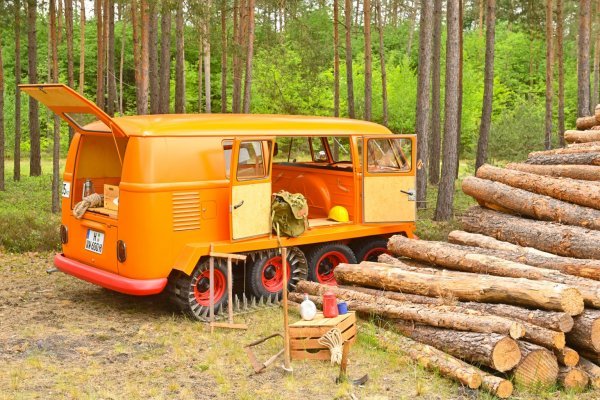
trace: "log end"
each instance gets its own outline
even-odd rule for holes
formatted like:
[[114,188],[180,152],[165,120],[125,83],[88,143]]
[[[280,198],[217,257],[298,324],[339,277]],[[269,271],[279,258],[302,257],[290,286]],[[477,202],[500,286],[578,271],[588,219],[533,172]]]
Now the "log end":
[[503,381],[499,383],[494,394],[498,397],[501,398],[508,398],[512,395],[513,391],[513,385],[510,381],[506,380],[503,380]]
[[581,391],[585,389],[589,383],[589,378],[587,374],[583,371],[579,369],[575,368],[570,368],[563,373],[562,370],[559,376],[562,386],[568,389],[577,391]]
[[514,376],[516,382],[524,386],[529,387],[540,384],[545,386],[554,384],[557,379],[559,370],[557,361],[555,356],[545,349],[538,349],[530,352],[525,356],[515,370]]
[[510,338],[506,337],[496,343],[492,353],[493,368],[500,372],[505,372],[514,368],[521,361],[521,353],[516,341]]
[[564,333],[570,332],[573,328],[574,324],[574,320],[573,317],[565,313],[558,321],[558,326],[561,332],[566,332]]
[[510,327],[509,334],[513,339],[518,339],[524,337],[526,330],[524,326],[521,323],[517,322],[513,322]]
[[591,326],[591,328],[590,337],[592,345],[595,351],[600,352],[600,319],[595,319]]
[[566,288],[562,291],[563,295],[561,301],[561,306],[563,311],[572,316],[578,315],[584,312],[584,301],[580,291],[574,288],[570,287]]
[[470,374],[467,380],[467,386],[471,389],[479,389],[482,383],[482,379],[480,374],[474,373],[476,374]]
[[560,350],[565,348],[566,344],[566,337],[564,333],[562,332],[555,332],[553,336],[553,342],[555,347]]
[[562,360],[561,360],[564,365],[569,367],[573,367],[577,365],[579,361],[580,356],[579,356],[578,352],[570,348],[565,348],[561,350]]

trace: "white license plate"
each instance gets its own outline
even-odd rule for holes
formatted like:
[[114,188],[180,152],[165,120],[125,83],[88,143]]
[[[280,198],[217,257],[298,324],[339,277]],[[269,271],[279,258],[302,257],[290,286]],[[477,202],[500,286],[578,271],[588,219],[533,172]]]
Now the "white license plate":
[[102,254],[103,249],[104,237],[104,233],[95,231],[90,229],[88,229],[86,238],[85,249],[89,251],[94,252],[98,254]]

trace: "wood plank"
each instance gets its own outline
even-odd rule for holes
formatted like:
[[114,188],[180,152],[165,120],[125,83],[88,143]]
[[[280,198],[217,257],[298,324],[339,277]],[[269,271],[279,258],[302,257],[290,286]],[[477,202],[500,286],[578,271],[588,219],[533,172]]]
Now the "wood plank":
[[246,260],[247,256],[245,255],[230,253],[226,253],[212,252],[212,250],[209,254],[210,257],[226,258],[229,259]]
[[313,360],[330,360],[331,357],[329,349],[313,353],[309,352],[300,350],[295,350],[291,351],[291,358],[294,360],[302,360],[306,359]]

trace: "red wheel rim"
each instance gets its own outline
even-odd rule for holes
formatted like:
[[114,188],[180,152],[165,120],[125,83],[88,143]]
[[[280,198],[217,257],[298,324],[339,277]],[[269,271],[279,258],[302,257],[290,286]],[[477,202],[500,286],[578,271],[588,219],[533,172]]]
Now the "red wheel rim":
[[[274,256],[266,261],[263,265],[261,269],[261,282],[265,290],[271,293],[276,293],[280,292],[283,288],[283,265],[281,256]],[[287,264],[288,280],[289,282],[291,270],[290,267],[289,262]]]
[[[193,289],[194,297],[197,303],[202,306],[210,306],[210,270],[203,270],[198,276],[193,284]],[[226,290],[226,279],[224,274],[220,270],[214,269],[214,303],[216,304],[224,294]]]
[[382,254],[389,254],[387,248],[383,247],[376,247],[367,251],[364,256],[362,260],[358,260],[361,261],[377,261],[377,257]]
[[335,285],[337,284],[334,275],[334,271],[335,267],[341,263],[347,263],[348,261],[347,257],[342,253],[338,251],[330,251],[321,256],[321,257],[316,264],[316,277],[318,282],[324,284]]

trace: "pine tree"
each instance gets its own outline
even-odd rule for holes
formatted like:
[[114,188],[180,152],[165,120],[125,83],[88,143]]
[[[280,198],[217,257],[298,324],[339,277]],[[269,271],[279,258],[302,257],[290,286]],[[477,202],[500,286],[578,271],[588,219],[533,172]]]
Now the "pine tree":
[[[40,176],[42,172],[41,167],[40,125],[39,118],[39,106],[36,100],[31,97],[29,99],[29,112],[30,150],[30,176]],[[33,84],[38,83],[37,66],[37,33],[36,28],[37,4],[37,0],[27,0],[27,18],[28,40],[28,83]]]

